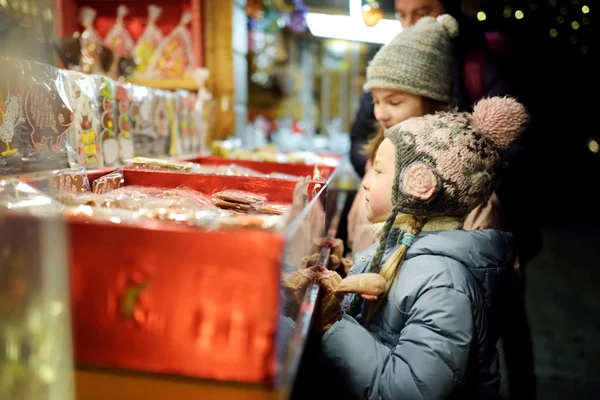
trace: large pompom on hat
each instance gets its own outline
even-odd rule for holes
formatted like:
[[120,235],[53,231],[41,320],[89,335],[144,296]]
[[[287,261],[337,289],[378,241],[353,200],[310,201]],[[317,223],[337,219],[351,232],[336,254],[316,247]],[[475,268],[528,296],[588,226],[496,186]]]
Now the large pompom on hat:
[[457,36],[459,28],[455,18],[447,14],[436,17],[423,17],[415,25],[404,30],[388,43],[380,49],[371,61],[367,69],[367,79],[363,89],[368,91],[374,88],[399,90],[447,103],[451,101],[451,85],[453,77],[454,67],[451,39]]

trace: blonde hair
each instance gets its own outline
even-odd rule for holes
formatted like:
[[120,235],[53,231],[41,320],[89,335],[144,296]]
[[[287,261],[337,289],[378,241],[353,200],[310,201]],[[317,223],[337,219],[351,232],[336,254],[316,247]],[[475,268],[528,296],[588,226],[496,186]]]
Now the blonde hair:
[[[399,274],[409,246],[403,239],[401,244],[387,260],[384,264],[379,273],[386,280],[386,287],[384,292],[378,296],[378,299],[368,305],[367,321],[370,321],[373,316],[387,297],[387,295],[393,283]],[[411,215],[404,214],[402,217],[406,226],[406,230],[403,235],[409,234],[407,235],[417,236],[421,231],[425,221],[421,218]]]

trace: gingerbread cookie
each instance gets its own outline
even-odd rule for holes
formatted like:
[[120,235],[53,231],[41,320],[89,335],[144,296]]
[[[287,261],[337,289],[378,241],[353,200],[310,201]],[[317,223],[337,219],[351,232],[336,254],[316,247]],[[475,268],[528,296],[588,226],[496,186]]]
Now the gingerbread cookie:
[[102,194],[110,192],[123,186],[124,181],[123,172],[121,171],[115,171],[115,172],[108,174],[97,179],[93,182],[92,187],[92,192],[98,194]]
[[67,71],[57,69],[48,65],[30,62],[21,61],[24,79],[23,90],[24,95],[23,112],[23,123],[19,125],[18,134],[21,139],[23,158],[26,162],[26,170],[30,172],[44,170],[67,168],[69,164],[67,154],[67,139],[72,119],[72,107],[68,97],[69,88],[67,75]]
[[224,190],[214,194],[212,198],[218,199],[229,202],[236,203],[240,203],[244,204],[253,205],[262,204],[266,202],[266,196],[250,192],[239,190]]
[[281,215],[282,215],[288,212],[291,206],[287,204],[285,204],[267,203],[257,208],[257,212],[264,214]]
[[70,99],[73,106],[73,120],[69,142],[71,147],[77,151],[77,154],[71,156],[69,159],[71,166],[84,166],[90,168],[97,168],[103,166],[102,146],[100,132],[100,115],[93,77],[72,71],[67,71],[70,82]]
[[131,129],[132,129],[130,117],[130,96],[128,91],[126,85],[120,84],[117,87],[116,99],[117,101],[117,131],[119,147],[119,157],[121,162],[125,163],[134,157],[134,150]]
[[101,133],[102,151],[105,166],[115,166],[119,161],[119,144],[117,139],[118,135],[118,125],[116,122],[116,110],[117,102],[116,102],[114,85],[113,81],[105,77],[95,76],[97,89],[99,94],[100,120]]
[[228,201],[218,198],[214,197],[212,201],[214,205],[220,208],[230,210],[237,210],[248,211],[253,207],[249,204],[245,203],[240,203]]
[[50,176],[48,183],[49,189],[54,192],[60,192],[81,193],[90,192],[90,186],[86,171],[76,171],[70,172],[64,171],[66,172],[58,172]]

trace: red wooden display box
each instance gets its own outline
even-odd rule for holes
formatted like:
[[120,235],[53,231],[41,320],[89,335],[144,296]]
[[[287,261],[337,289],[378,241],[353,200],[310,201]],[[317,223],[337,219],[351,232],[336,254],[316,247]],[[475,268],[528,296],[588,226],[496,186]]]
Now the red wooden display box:
[[[146,226],[138,226],[70,220],[68,224],[69,237],[74,349],[75,362],[79,366],[123,369],[207,379],[263,384],[271,387],[276,386],[281,365],[276,351],[280,304],[280,283],[285,241],[283,232],[249,229],[227,229],[209,230],[153,221]],[[292,203],[295,180],[191,174],[131,169],[124,169],[125,184],[172,188],[183,186],[209,193],[226,188],[267,194],[269,201]],[[107,170],[88,174],[91,181],[103,175]],[[25,180],[43,187],[44,181]]]
[[336,168],[335,166],[317,164],[317,165],[298,163],[282,163],[270,161],[240,160],[217,156],[203,156],[185,160],[203,165],[214,165],[218,166],[235,164],[241,167],[248,168],[266,174],[277,173],[301,177],[308,176],[312,177],[316,166],[320,172],[322,177],[327,180],[332,176]]

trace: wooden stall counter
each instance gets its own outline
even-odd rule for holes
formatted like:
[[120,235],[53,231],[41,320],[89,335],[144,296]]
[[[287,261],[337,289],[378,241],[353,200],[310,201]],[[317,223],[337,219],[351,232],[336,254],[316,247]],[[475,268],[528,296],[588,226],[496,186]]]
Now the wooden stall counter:
[[75,372],[76,392],[76,400],[176,400],[199,399],[222,400],[279,400],[284,398],[283,391],[273,391],[257,385],[252,385],[228,383],[221,383],[214,381],[202,381],[175,377],[171,378],[167,377],[143,374],[85,370],[80,369]]

